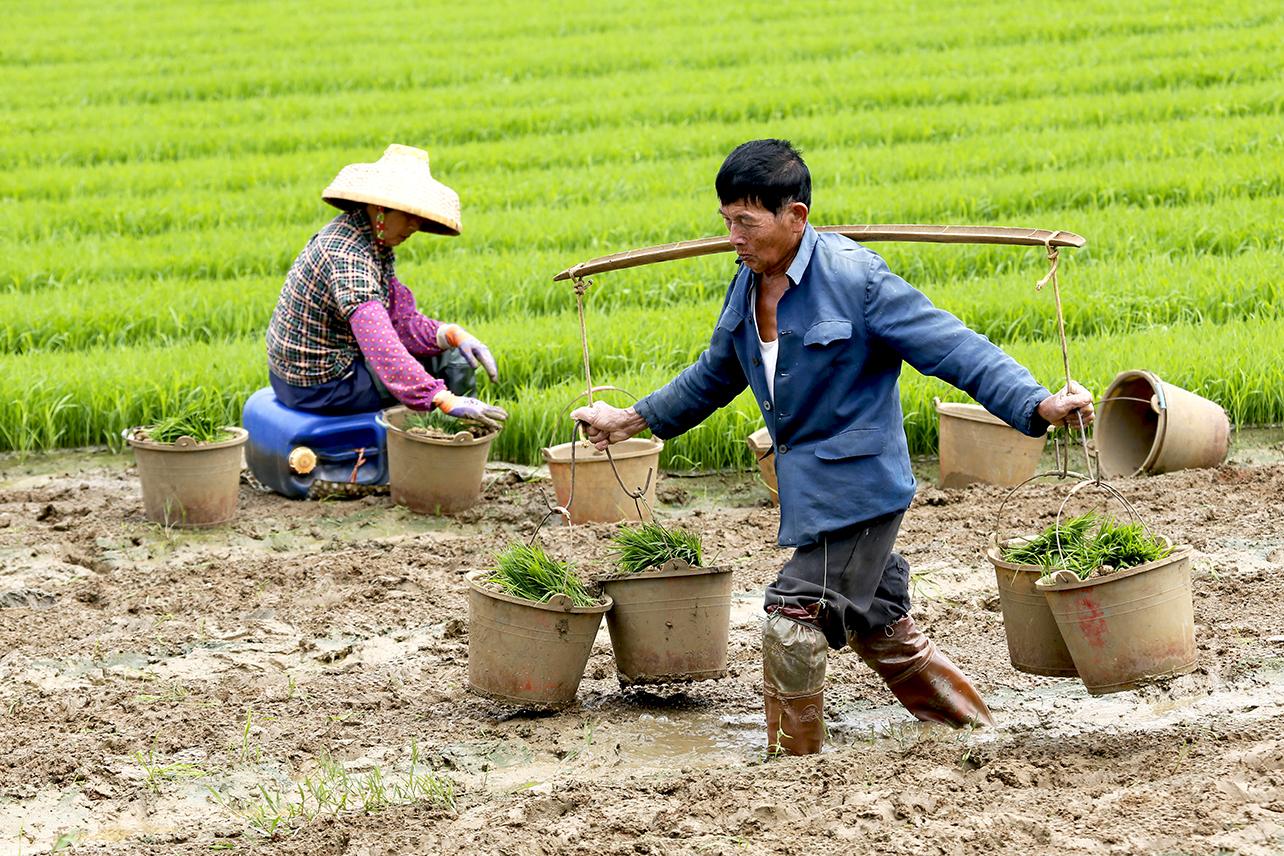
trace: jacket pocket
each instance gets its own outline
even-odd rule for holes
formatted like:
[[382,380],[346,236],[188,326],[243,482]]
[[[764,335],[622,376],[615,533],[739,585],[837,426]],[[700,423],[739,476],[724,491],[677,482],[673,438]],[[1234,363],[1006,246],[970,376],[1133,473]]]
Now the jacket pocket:
[[809,327],[804,336],[803,342],[804,346],[824,346],[836,341],[851,339],[852,326],[850,321],[842,320],[825,320],[817,322]]
[[858,428],[845,431],[827,440],[820,442],[815,448],[815,453],[818,458],[825,460],[839,460],[856,457],[880,454],[884,450],[886,435],[882,428]]
[[743,313],[736,312],[728,308],[719,318],[716,324],[716,329],[729,333],[733,333],[736,329],[740,327],[744,319]]

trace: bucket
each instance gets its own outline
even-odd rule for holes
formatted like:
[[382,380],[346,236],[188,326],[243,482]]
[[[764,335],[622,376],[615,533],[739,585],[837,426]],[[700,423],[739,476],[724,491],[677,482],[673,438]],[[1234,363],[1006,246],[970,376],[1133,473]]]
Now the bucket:
[[142,489],[146,518],[167,527],[196,528],[214,526],[232,520],[236,514],[242,465],[242,447],[249,435],[243,428],[229,426],[233,438],[219,442],[199,443],[189,437],[180,437],[173,445],[134,438],[137,429],[128,429],[122,434],[134,451]]
[[1145,473],[1155,474],[1190,468],[1216,467],[1224,461],[1229,447],[1230,425],[1225,411],[1214,402],[1163,381],[1151,371],[1127,370],[1117,375],[1102,398],[1097,417],[1095,439],[1102,475],[1123,476]]
[[977,404],[946,402],[934,399],[939,421],[940,488],[960,488],[977,482],[1007,486],[1016,486],[1031,478],[1035,474],[1045,443],[1045,436],[1029,437],[1006,424]]
[[486,572],[478,571],[466,577],[469,585],[468,688],[483,697],[527,708],[556,709],[573,703],[603,616],[613,604],[608,595],[599,606],[573,607],[565,596],[554,596],[556,602],[536,603],[486,588],[478,581]]
[[699,681],[724,677],[727,671],[732,575],[730,568],[691,568],[683,562],[680,566],[600,579],[601,586],[615,604],[606,617],[620,685]]
[[387,435],[390,494],[393,502],[424,514],[451,514],[472,507],[480,498],[485,467],[491,444],[498,432],[493,432],[478,438],[463,430],[447,440],[414,433],[402,429],[409,412],[406,407],[394,407],[382,413]]
[[[605,452],[584,441],[576,441],[575,450],[574,497],[571,496],[571,456],[573,444],[569,442],[542,449],[543,456],[548,465],[559,505],[569,509],[571,523],[637,521],[639,517],[638,505],[620,486]],[[657,438],[635,438],[612,445],[610,449],[621,479],[632,492],[646,486],[641,509],[642,521],[650,520],[650,509],[655,503],[655,492],[659,469],[659,457],[664,444]]]
[[1043,593],[1086,689],[1095,696],[1129,689],[1149,679],[1187,673],[1196,667],[1196,653],[1190,571],[1191,547],[1179,545],[1168,557],[1104,576],[1062,583],[1044,577],[1035,586]]
[[[1045,596],[1035,585],[1044,571],[1040,566],[1010,563],[1003,558],[1003,548],[997,544],[990,544],[985,555],[995,569],[1004,628],[1011,664],[1018,671],[1044,676],[1075,677],[1078,673]],[[1003,543],[1004,548],[1025,539],[1009,539]]]
[[774,463],[775,462],[773,446],[768,429],[765,426],[748,435],[747,443],[757,462],[761,477],[769,492],[772,505],[779,506],[778,486]]

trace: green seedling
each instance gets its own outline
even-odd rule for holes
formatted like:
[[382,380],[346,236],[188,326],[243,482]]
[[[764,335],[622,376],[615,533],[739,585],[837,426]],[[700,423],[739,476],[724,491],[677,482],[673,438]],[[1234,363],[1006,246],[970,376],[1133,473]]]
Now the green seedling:
[[573,605],[582,607],[596,605],[600,601],[589,593],[583,582],[568,563],[554,560],[538,545],[515,544],[496,555],[496,567],[482,580],[508,594],[537,603],[547,602],[554,595],[564,595],[570,599]]
[[432,434],[439,434],[450,437],[465,431],[475,437],[484,436],[494,432],[493,428],[473,422],[459,419],[445,414],[438,410],[425,412],[410,412],[405,418],[403,425],[406,431],[420,430]]
[[657,567],[672,559],[681,560],[693,567],[701,567],[703,563],[702,540],[698,534],[678,528],[668,529],[657,523],[651,522],[637,527],[624,527],[613,539],[612,554],[615,558],[617,571],[622,574],[633,574]]
[[1111,517],[1103,517],[1091,512],[1047,528],[1033,538],[1004,549],[1004,558],[1013,563],[1040,566],[1047,575],[1058,570],[1070,570],[1081,580],[1096,574],[1117,571],[1165,558],[1172,552],[1172,546],[1148,534],[1140,523],[1123,524]]

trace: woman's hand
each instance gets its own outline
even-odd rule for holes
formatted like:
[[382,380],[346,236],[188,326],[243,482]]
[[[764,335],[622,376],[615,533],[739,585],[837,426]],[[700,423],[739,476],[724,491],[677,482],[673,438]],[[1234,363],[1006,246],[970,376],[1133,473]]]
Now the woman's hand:
[[439,347],[444,349],[450,347],[457,348],[470,366],[476,369],[480,363],[493,383],[498,379],[497,365],[487,346],[459,325],[455,324],[445,324],[438,329],[437,338]]
[[476,398],[456,395],[444,390],[433,397],[433,404],[442,412],[455,418],[477,422],[498,430],[509,415],[505,410],[497,406],[488,404]]

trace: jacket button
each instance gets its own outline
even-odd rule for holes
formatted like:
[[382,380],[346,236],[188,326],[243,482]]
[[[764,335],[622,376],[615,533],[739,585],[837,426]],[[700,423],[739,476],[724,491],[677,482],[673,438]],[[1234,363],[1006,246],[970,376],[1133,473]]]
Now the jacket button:
[[762,404],[763,410],[769,412],[772,408],[772,403],[768,400],[764,400]]
[[789,446],[783,443],[778,445],[778,450],[779,454],[786,454],[789,450]]
[[786,336],[792,334],[792,330],[786,329],[784,330],[780,330],[779,333],[780,336]]
[[751,361],[754,366],[761,366],[761,360],[759,356],[754,356]]

